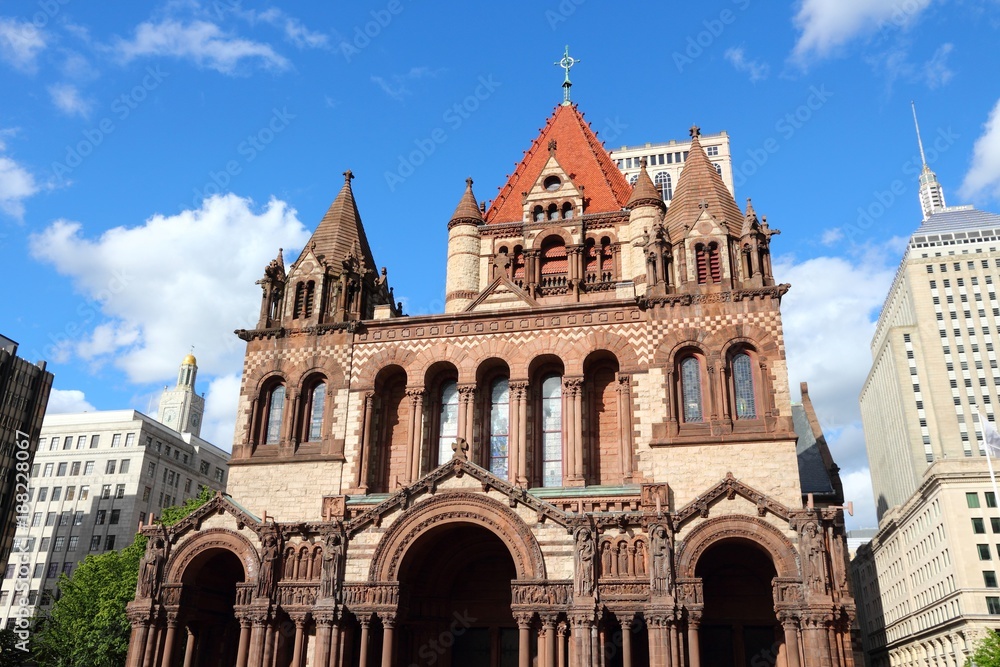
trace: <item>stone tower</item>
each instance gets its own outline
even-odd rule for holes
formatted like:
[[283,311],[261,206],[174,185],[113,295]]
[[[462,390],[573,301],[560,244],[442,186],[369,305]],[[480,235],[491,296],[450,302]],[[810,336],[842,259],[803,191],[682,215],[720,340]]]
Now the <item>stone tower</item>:
[[181,362],[178,374],[178,379],[175,387],[163,391],[158,405],[157,419],[170,428],[182,433],[189,433],[199,438],[204,412],[204,398],[196,393],[195,384],[197,372],[196,357],[192,354],[187,354]]

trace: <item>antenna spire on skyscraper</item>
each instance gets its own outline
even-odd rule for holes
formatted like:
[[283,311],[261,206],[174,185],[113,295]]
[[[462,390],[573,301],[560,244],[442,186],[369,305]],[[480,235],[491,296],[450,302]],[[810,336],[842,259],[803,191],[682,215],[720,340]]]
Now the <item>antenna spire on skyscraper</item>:
[[934,172],[929,168],[924,149],[914,104],[911,100],[911,105],[922,165],[922,169],[919,179],[919,195],[924,220],[934,213],[946,207],[943,190]]

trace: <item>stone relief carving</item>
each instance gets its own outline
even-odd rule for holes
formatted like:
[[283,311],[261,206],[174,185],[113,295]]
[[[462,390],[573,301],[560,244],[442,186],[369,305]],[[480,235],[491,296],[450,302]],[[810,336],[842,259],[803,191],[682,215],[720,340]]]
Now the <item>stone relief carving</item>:
[[335,598],[342,574],[342,565],[345,551],[344,538],[341,532],[336,531],[327,535],[323,547],[323,557],[321,573],[320,596],[324,598]]
[[593,535],[588,528],[579,528],[574,535],[575,547],[575,594],[581,596],[588,596],[594,593],[594,579],[595,551]]
[[658,525],[652,528],[651,543],[651,555],[652,559],[651,578],[651,584],[654,592],[660,594],[668,594],[671,587],[671,575],[673,559],[673,537],[664,525]]

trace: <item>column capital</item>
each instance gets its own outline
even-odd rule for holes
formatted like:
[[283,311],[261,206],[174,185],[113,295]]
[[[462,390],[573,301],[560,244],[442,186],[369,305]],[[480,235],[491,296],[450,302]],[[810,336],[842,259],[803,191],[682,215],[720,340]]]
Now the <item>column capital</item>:
[[534,612],[520,612],[514,614],[514,618],[519,629],[527,629],[531,626],[534,616]]
[[797,612],[788,610],[782,610],[777,613],[780,622],[785,629],[795,629],[799,627],[799,616]]
[[397,613],[393,611],[391,612],[378,612],[378,615],[384,627],[388,629],[392,629],[395,627],[397,619]]
[[565,621],[561,621],[556,625],[557,632],[560,637],[565,637],[569,634],[570,630],[569,624]]
[[546,630],[555,628],[557,623],[558,614],[554,613],[540,613],[539,616],[541,623],[542,627],[546,629]]

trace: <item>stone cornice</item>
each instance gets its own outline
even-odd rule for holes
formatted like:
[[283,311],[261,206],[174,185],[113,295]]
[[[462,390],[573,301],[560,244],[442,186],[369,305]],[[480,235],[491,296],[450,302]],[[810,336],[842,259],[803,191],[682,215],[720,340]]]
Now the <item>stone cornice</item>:
[[354,333],[358,328],[361,322],[352,320],[353,321],[313,325],[294,329],[284,327],[264,329],[238,329],[233,332],[241,339],[248,342],[255,339],[283,338],[296,333],[311,335],[321,335],[333,332],[341,332]]
[[758,298],[763,299],[779,299],[790,289],[790,284],[784,284],[751,289],[740,289],[722,292],[683,294],[670,294],[659,296],[638,296],[636,300],[641,308],[645,309],[655,306],[688,306],[694,304],[733,302]]

